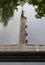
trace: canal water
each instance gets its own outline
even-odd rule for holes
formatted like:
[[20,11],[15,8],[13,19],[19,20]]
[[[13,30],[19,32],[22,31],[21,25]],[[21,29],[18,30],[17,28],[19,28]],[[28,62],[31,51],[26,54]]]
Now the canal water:
[[[0,0],[0,44],[19,44],[20,36],[20,22],[21,18],[20,20],[22,7],[20,3],[20,6],[18,0],[15,1],[13,0],[12,1],[10,0],[10,2],[6,1],[2,2],[4,1],[1,2]],[[31,0],[29,1],[31,2],[27,1],[29,2],[25,2],[25,0],[24,1],[23,6],[24,16],[28,18],[27,19],[25,23],[25,24],[27,27],[26,29],[25,27],[27,35],[25,40],[27,40],[27,43],[25,44],[37,44],[35,45],[39,44],[37,45],[44,44],[45,44],[45,16],[44,18],[45,14],[45,3],[44,5],[45,1],[39,0],[41,1],[37,0],[38,1],[34,0],[35,1]]]
[[45,65],[45,62],[41,63],[43,62],[29,62],[25,63],[27,62],[21,63],[23,62],[19,62],[15,63],[17,62],[13,63],[15,62],[12,63],[8,62],[10,63],[4,62],[5,63],[1,62],[3,63],[0,62],[0,65]]

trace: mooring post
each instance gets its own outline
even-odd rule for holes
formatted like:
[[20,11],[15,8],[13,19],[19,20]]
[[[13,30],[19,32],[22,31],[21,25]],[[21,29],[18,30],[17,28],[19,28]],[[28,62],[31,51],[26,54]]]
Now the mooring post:
[[25,23],[26,19],[27,19],[24,15],[24,11],[22,9],[21,17],[20,28],[20,42],[21,46],[23,44],[25,44],[25,40],[26,38],[25,33],[26,35]]

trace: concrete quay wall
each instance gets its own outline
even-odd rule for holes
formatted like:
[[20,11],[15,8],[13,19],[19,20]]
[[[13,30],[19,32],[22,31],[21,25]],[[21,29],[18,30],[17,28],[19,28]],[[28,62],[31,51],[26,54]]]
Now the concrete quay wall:
[[14,52],[19,51],[31,51],[29,52],[34,51],[38,51],[36,52],[41,51],[45,51],[45,45],[27,45],[21,44],[23,45],[0,45],[0,51],[16,51]]

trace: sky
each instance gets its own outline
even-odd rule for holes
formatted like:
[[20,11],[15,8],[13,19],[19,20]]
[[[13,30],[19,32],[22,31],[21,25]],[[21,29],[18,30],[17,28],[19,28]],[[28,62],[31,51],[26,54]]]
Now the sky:
[[0,22],[0,44],[13,44],[11,43],[15,44],[19,44],[19,39],[20,27],[20,19],[21,11],[21,7],[20,6],[16,7],[18,8],[18,11],[14,10],[14,14],[11,20],[9,20],[7,26],[4,27]]
[[27,3],[26,3],[23,8],[24,10],[24,14],[26,18],[27,16],[27,22],[24,24],[27,25],[26,31],[28,35],[29,36],[26,36],[27,41],[28,39],[28,44],[38,44],[36,45],[41,44],[45,44],[45,17],[40,18],[42,19],[38,18],[35,17],[36,13],[35,9],[36,5],[35,8],[32,4],[30,5]]

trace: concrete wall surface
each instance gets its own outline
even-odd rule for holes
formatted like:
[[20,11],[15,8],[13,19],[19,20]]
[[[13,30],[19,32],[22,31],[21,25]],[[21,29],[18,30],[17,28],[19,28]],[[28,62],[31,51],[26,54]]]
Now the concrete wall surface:
[[23,44],[21,45],[0,45],[0,51],[45,51],[45,45],[28,45],[24,44],[26,45]]

